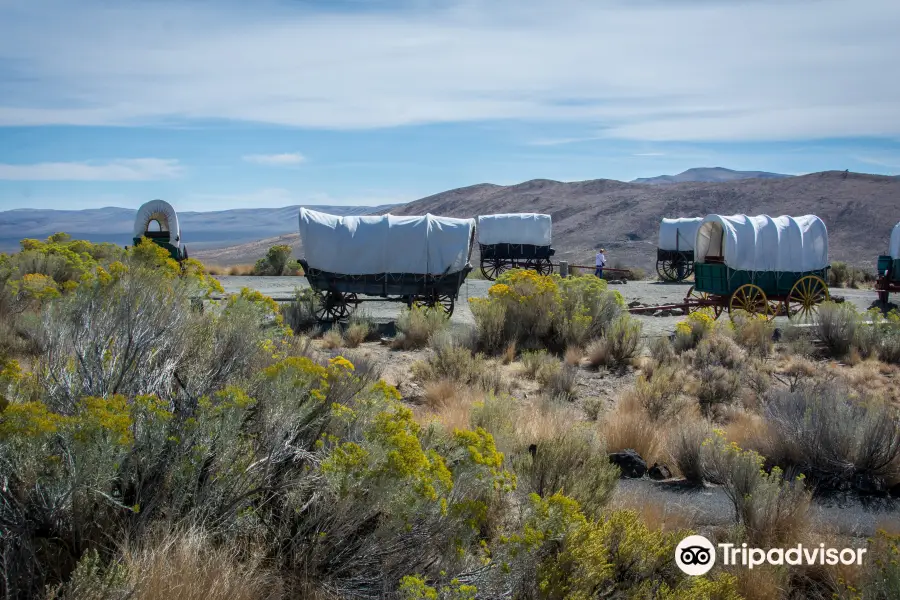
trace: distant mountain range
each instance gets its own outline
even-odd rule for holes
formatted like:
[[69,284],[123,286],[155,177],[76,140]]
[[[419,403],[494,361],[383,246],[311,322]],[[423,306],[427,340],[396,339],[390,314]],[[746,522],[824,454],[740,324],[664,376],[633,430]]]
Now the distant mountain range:
[[691,182],[726,182],[747,179],[775,179],[793,177],[789,175],[760,171],[737,171],[719,167],[710,168],[695,168],[689,169],[677,175],[664,175],[647,178],[639,178],[632,181],[634,183],[657,185]]
[[[95,242],[109,242],[124,246],[132,244],[132,231],[137,209],[108,207],[96,209],[74,210],[18,209],[0,212],[0,253],[19,250],[19,241],[24,238],[43,239],[56,232],[65,231],[77,239],[85,239]],[[296,231],[300,205],[280,208],[239,209],[209,212],[177,212],[184,239],[189,251],[216,248],[234,245]],[[309,208],[338,215],[368,214],[390,209],[391,205],[373,206],[307,206]]]

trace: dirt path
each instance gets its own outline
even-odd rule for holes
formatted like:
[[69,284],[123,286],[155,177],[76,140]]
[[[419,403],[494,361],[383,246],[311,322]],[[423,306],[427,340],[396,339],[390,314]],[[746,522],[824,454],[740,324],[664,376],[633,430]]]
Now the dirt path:
[[[638,301],[648,305],[676,304],[682,302],[692,283],[668,283],[644,281],[609,286],[620,292],[627,302]],[[308,287],[306,277],[260,277],[220,276],[219,280],[227,293],[238,293],[242,287],[249,287],[280,301],[290,299],[298,288]],[[485,297],[492,283],[484,280],[470,279],[463,284],[451,322],[461,325],[473,325],[474,321],[468,305],[468,298]],[[644,337],[654,337],[672,334],[676,323],[684,316],[654,317],[650,315],[635,315],[644,324]],[[375,321],[393,321],[403,304],[375,299],[366,302],[359,308]],[[852,303],[860,310],[867,310],[876,297],[872,290],[859,290],[832,288],[832,296],[840,296]],[[786,318],[778,317],[776,323],[787,323]]]

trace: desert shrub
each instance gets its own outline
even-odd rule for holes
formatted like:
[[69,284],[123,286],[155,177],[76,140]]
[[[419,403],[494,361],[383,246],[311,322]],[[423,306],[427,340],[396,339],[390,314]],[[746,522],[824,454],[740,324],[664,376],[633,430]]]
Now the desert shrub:
[[705,336],[715,329],[715,318],[708,310],[704,309],[690,313],[686,319],[678,322],[675,327],[674,348],[679,353],[696,347]]
[[721,334],[713,334],[703,338],[696,349],[692,361],[692,365],[699,381],[695,392],[702,412],[707,417],[713,417],[722,406],[733,403],[741,390],[742,379],[741,375],[746,359],[744,351],[730,338]]
[[432,343],[433,352],[426,361],[414,363],[412,367],[412,372],[415,377],[423,381],[438,381],[442,380],[454,382],[460,385],[467,385],[476,386],[488,392],[496,392],[504,387],[499,373],[491,364],[487,362],[482,354],[473,352],[446,331],[434,336]]
[[278,276],[288,274],[293,274],[299,267],[299,265],[291,265],[290,273],[288,268],[291,261],[292,248],[288,245],[276,245],[269,248],[265,257],[259,259],[253,267],[252,275],[261,276]]
[[868,553],[864,561],[864,569],[860,581],[854,585],[842,580],[840,592],[833,595],[844,600],[858,599],[865,600],[888,600],[900,597],[900,539],[900,535],[892,534],[883,530],[878,530],[874,539],[869,540]]
[[845,287],[848,279],[850,268],[844,261],[836,261],[832,263],[829,272],[829,286],[834,287]]
[[767,320],[763,315],[738,313],[734,320],[734,340],[750,354],[759,357],[766,357],[771,353],[774,346],[773,337],[775,326],[774,322]]
[[606,408],[604,399],[597,397],[590,397],[584,399],[583,402],[582,407],[589,420],[593,421],[597,421]]
[[648,378],[642,374],[638,376],[634,388],[624,395],[625,400],[637,403],[647,414],[651,419],[657,421],[677,414],[682,405],[680,399],[685,383],[684,371],[674,366],[665,365],[655,369],[652,375]]
[[852,347],[858,325],[858,316],[853,306],[849,303],[838,304],[831,302],[825,302],[820,305],[818,310],[814,317],[814,323],[816,335],[826,346],[830,354],[837,357],[846,355]]
[[879,309],[870,309],[863,318],[869,323],[860,323],[856,329],[853,341],[853,347],[862,358],[879,358],[886,362],[895,364],[900,363],[900,314],[896,310],[892,311],[886,316]]
[[649,346],[650,357],[659,365],[665,365],[674,362],[677,357],[672,343],[665,337],[655,337]]
[[578,367],[566,363],[556,362],[556,367],[548,374],[541,374],[542,386],[542,390],[548,397],[567,400],[571,400],[575,398],[576,392],[576,386]]
[[314,290],[310,288],[296,290],[294,299],[287,303],[281,304],[280,308],[284,322],[288,326],[296,333],[303,333],[311,330],[318,325],[318,319],[316,313],[320,306],[321,298],[319,294]]
[[525,375],[531,379],[537,379],[545,376],[557,368],[559,361],[552,355],[545,350],[537,350],[535,351],[529,351],[522,353],[520,358],[524,368]]
[[425,308],[414,305],[402,310],[396,321],[396,327],[398,334],[392,344],[394,348],[407,350],[424,348],[435,334],[446,329],[448,325],[448,321],[441,310]]
[[756,452],[743,450],[736,444],[727,442],[721,430],[715,430],[713,436],[704,442],[703,463],[707,479],[720,482],[734,509],[736,521],[743,526],[748,542],[761,546],[775,547],[795,542],[806,527],[810,500],[810,494],[806,491],[802,475],[792,480],[782,476],[782,471],[777,466],[768,473],[762,470],[764,458]]
[[683,477],[689,482],[696,484],[701,484],[706,474],[703,465],[703,444],[712,434],[712,430],[707,421],[687,421],[679,425],[669,440],[669,456]]
[[344,345],[344,339],[341,332],[338,328],[334,327],[325,332],[322,337],[323,346],[327,349],[331,350],[343,347]]
[[832,486],[842,481],[851,483],[863,478],[882,484],[897,476],[897,462],[900,457],[900,421],[895,407],[875,399],[853,398],[847,389],[835,382],[809,382],[798,386],[793,390],[782,390],[773,394],[766,408],[766,418],[774,429],[777,446],[772,451],[770,457],[786,469],[794,467],[806,474],[816,483]]
[[557,493],[563,493],[577,500],[585,513],[591,516],[598,516],[611,497],[619,477],[619,470],[610,463],[602,440],[593,428],[577,424],[571,427],[558,429],[552,436],[538,441],[532,448],[513,457],[512,464],[517,475],[521,491],[535,493],[544,498]]
[[737,600],[734,577],[727,575],[692,577],[684,576],[671,559],[678,542],[690,532],[684,531],[666,532],[648,529],[635,511],[622,510],[612,511],[595,520],[586,517],[575,500],[560,493],[543,499],[533,494],[524,523],[524,533],[509,535],[495,552],[514,575],[514,597],[577,598],[591,598],[600,590],[610,597],[647,597],[720,599]]
[[490,352],[499,352],[512,340],[521,348],[536,348],[545,347],[560,352],[569,346],[584,346],[589,340],[601,335],[610,322],[619,314],[624,303],[619,293],[607,290],[605,282],[594,278],[561,278],[557,276],[541,276],[532,271],[514,269],[503,274],[489,290],[488,298],[470,300],[482,348]]
[[567,348],[563,359],[566,364],[574,366],[579,366],[584,355],[583,350],[577,347],[571,347]]
[[366,316],[359,314],[355,314],[351,316],[344,334],[345,345],[349,348],[356,348],[368,339],[373,330],[372,323]]
[[626,364],[639,354],[641,347],[641,331],[643,327],[639,321],[630,315],[624,314],[618,317],[612,322],[602,341],[606,342],[606,347],[608,354],[608,360],[611,364],[622,365]]

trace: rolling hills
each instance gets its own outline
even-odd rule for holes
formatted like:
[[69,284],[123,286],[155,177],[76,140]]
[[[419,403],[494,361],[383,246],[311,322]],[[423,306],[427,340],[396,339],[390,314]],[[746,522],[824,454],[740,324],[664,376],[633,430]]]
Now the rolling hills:
[[[463,217],[506,212],[541,212],[551,214],[554,222],[553,233],[557,256],[578,264],[590,264],[597,248],[604,246],[612,264],[654,268],[658,225],[661,217],[702,216],[710,213],[733,214],[818,214],[829,228],[831,260],[842,260],[867,268],[872,266],[877,255],[886,251],[890,230],[900,219],[900,178],[876,175],[828,171],[801,176],[778,178],[756,178],[722,182],[693,182],[651,185],[600,179],[570,183],[539,179],[509,186],[482,184],[447,191],[390,209],[393,214],[411,215],[427,213]],[[299,234],[292,233],[232,247],[195,253],[202,260],[223,265],[254,262],[273,243],[286,243],[295,247],[295,256],[303,256]]]

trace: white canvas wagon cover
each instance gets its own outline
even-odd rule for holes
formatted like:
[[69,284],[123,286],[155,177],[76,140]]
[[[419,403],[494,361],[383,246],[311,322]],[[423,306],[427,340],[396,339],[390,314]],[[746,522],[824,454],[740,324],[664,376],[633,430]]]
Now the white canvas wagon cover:
[[707,256],[723,256],[725,265],[737,270],[795,272],[819,270],[828,266],[828,238],[826,226],[820,218],[815,215],[770,217],[766,215],[757,216],[737,215],[730,216],[708,215],[703,220],[698,230],[695,245],[695,261],[704,263]]
[[147,202],[138,209],[134,224],[133,237],[138,238],[144,236],[151,221],[158,221],[161,231],[170,233],[170,243],[176,247],[180,247],[180,229],[177,214],[173,207],[169,203],[158,199]]
[[889,252],[890,256],[894,259],[900,259],[900,222],[893,228],[890,239]]
[[524,244],[540,246],[551,246],[552,223],[551,216],[547,214],[529,213],[509,213],[479,216],[477,229],[478,243],[488,245],[501,243],[514,244]]
[[398,273],[438,275],[460,271],[468,265],[474,237],[475,219],[461,219],[429,215],[421,216],[337,216],[301,208],[299,218],[299,230],[307,263],[313,268],[342,275],[367,275],[387,273]]
[[696,218],[663,218],[660,225],[659,232],[658,249],[674,251],[674,250],[689,251],[694,249],[697,231],[704,217],[698,217]]

